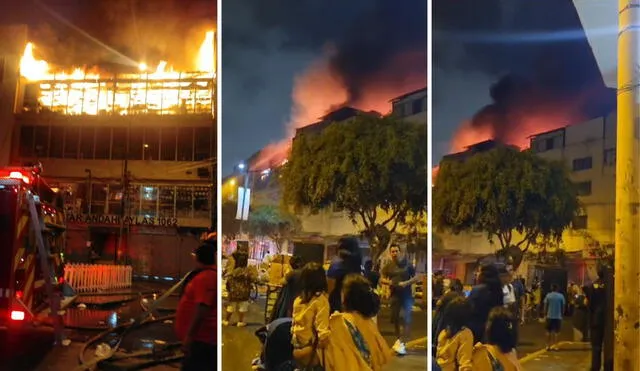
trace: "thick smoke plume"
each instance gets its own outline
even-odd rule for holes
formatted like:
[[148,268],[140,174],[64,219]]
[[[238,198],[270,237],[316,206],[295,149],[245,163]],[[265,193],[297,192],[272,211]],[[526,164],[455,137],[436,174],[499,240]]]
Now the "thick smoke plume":
[[[216,20],[215,2],[207,0],[95,0],[90,2],[77,0],[75,5],[66,7],[50,5],[35,5],[38,18],[30,32],[30,37],[38,48],[39,57],[61,66],[69,66],[103,64],[127,65],[133,67],[131,61],[139,62],[143,61],[150,65],[155,65],[161,60],[166,60],[178,70],[192,70],[194,66],[193,62],[206,31],[215,28]],[[117,53],[108,49],[113,48]]]
[[[294,1],[279,1],[277,6],[270,3],[270,9],[264,8],[260,19],[267,25],[276,26],[287,34],[288,39],[283,47],[290,48],[314,47],[323,46],[324,53],[295,80],[292,94],[293,106],[287,128],[288,138],[265,148],[253,166],[258,168],[282,162],[286,156],[290,140],[295,133],[295,129],[317,122],[320,117],[331,111],[344,106],[350,106],[366,111],[390,112],[389,99],[426,86],[426,1],[415,0],[401,3],[389,0],[343,2],[332,0],[310,6]],[[292,12],[282,12],[285,6],[291,6]],[[327,23],[323,13],[332,18],[332,22]],[[317,24],[319,18],[324,21]]]
[[530,136],[587,120],[610,112],[615,101],[615,94],[598,84],[594,86],[587,86],[580,91],[570,95],[555,93],[543,85],[512,75],[507,75],[492,86],[490,94],[493,102],[479,110],[470,120],[463,122],[456,132],[451,144],[451,152],[458,152],[473,144],[490,139],[524,148],[528,148]]
[[[529,136],[609,114],[615,105],[615,94],[605,87],[596,62],[583,30],[572,0],[491,0],[480,2],[469,0],[434,0],[434,7],[434,94],[434,126],[441,126],[440,132],[443,126],[459,125],[450,143],[450,152],[463,151],[465,147],[484,140],[493,139],[524,148],[529,145]],[[472,99],[480,108],[475,114],[461,113],[452,108],[459,101],[468,104]],[[488,105],[481,100],[489,89],[491,101]],[[462,115],[470,115],[464,120]]]

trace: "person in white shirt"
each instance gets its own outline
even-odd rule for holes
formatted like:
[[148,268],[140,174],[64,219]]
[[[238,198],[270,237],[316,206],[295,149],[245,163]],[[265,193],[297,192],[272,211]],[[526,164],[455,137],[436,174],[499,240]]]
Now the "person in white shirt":
[[[513,281],[511,272],[505,267],[499,269],[500,277],[503,287],[503,304],[505,308],[509,311],[514,318],[518,318],[518,311],[519,306],[517,302],[519,299],[513,284],[512,283]],[[514,328],[514,332],[516,335],[516,343],[517,345],[518,333],[518,329],[516,324],[516,328]]]

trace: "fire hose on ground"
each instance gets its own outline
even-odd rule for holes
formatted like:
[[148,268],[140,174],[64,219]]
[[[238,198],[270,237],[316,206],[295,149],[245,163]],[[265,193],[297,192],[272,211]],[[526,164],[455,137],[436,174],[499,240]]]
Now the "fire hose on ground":
[[[154,365],[178,361],[184,357],[180,350],[180,343],[169,344],[165,346],[159,351],[155,350],[135,352],[130,354],[120,355],[116,354],[125,336],[133,330],[156,323],[161,323],[174,318],[174,315],[167,316],[155,319],[149,319],[149,317],[159,306],[165,299],[169,297],[191,276],[192,272],[188,272],[178,283],[173,286],[147,308],[143,305],[144,313],[132,322],[120,325],[112,329],[105,330],[88,341],[82,346],[78,359],[80,366],[75,370],[82,371],[93,370],[97,365],[104,369],[117,370],[122,370],[124,369],[115,365],[108,365],[109,361],[115,361],[133,358],[141,358],[150,356],[154,359],[146,363],[129,368],[123,368],[128,370],[140,369]],[[90,346],[103,342],[104,338],[112,335],[114,333],[118,333],[115,345],[106,351],[106,354],[96,357],[90,361],[86,362],[84,356]]]

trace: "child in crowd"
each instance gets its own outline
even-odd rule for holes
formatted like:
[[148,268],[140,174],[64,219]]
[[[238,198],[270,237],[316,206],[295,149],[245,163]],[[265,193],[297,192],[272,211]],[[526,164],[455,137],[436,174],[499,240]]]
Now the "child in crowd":
[[436,361],[439,368],[443,371],[469,371],[476,370],[472,365],[473,340],[474,336],[472,332],[467,326],[469,318],[473,315],[473,309],[471,304],[468,299],[461,297],[456,297],[449,302],[444,311],[441,323],[442,330],[438,336],[436,355]]
[[294,347],[294,357],[300,366],[306,369],[320,368],[321,359],[318,355],[322,353],[328,342],[330,333],[329,327],[330,305],[328,299],[326,273],[322,266],[316,263],[308,263],[302,270],[300,279],[301,291],[299,295],[295,300],[293,306],[293,321],[291,329],[292,337],[292,343]]
[[324,365],[324,370],[337,371],[380,371],[392,358],[392,351],[381,334],[373,319],[378,313],[380,306],[380,299],[371,286],[369,280],[360,274],[348,274],[345,278],[341,293],[342,301],[342,312],[334,313],[330,319],[331,338],[327,347]]
[[495,307],[490,313],[485,332],[487,342],[483,344],[477,344],[474,350],[472,362],[474,371],[492,371],[496,370],[511,371],[522,371],[523,369],[518,360],[515,349],[517,336],[516,331],[517,321],[509,310],[503,307]]

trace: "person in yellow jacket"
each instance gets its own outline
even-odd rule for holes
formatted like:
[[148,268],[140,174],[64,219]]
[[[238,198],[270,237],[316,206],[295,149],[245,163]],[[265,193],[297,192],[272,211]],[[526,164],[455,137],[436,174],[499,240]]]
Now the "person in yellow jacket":
[[373,317],[377,314],[380,307],[379,297],[375,294],[368,280],[360,274],[350,274],[345,279],[342,291],[342,306],[343,312],[336,312],[330,317],[329,326],[331,334],[328,344],[320,356],[325,371],[380,371],[392,358],[392,351],[380,333]]
[[470,371],[475,370],[472,363],[472,357],[474,336],[471,330],[465,326],[470,318],[473,314],[473,307],[468,299],[461,297],[456,297],[447,304],[443,314],[441,325],[442,329],[438,336],[438,340],[436,352],[436,362],[441,371]]
[[518,324],[509,310],[503,307],[496,307],[490,312],[485,333],[487,342],[483,344],[479,343],[474,347],[472,362],[474,371],[491,371],[495,370],[512,371],[522,371],[524,370],[518,360],[515,349],[516,345],[516,335],[515,328]]

